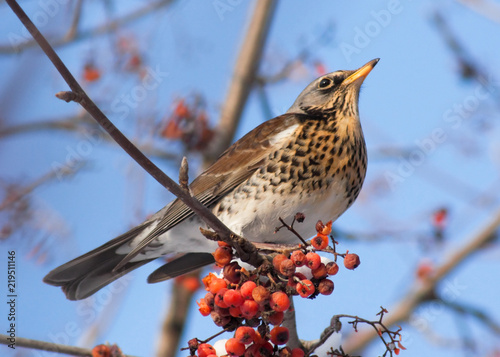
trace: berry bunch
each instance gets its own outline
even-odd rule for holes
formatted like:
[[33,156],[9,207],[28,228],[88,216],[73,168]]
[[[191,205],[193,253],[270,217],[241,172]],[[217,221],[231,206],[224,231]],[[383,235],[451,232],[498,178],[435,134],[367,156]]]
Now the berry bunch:
[[[248,271],[233,260],[233,250],[227,243],[219,242],[219,246],[213,254],[217,264],[223,268],[221,278],[212,273],[202,279],[207,292],[204,298],[198,301],[200,313],[204,316],[211,316],[215,324],[229,331],[235,331],[234,336],[226,341],[225,348],[229,356],[288,356],[299,357],[304,356],[304,351],[299,348],[291,349],[287,347],[278,348],[288,342],[290,332],[282,324],[285,312],[290,308],[292,295],[299,295],[304,298],[315,298],[318,294],[329,295],[334,291],[334,282],[327,277],[337,274],[339,267],[336,262],[322,258],[314,250],[325,250],[328,246],[331,229],[331,221],[324,225],[320,220],[316,226],[317,234],[312,240],[311,244],[314,249],[309,246],[303,246],[288,254],[279,253],[274,256],[271,264],[265,264],[252,271]],[[190,341],[190,350],[200,357],[217,356],[212,346],[206,343],[199,344],[196,338]],[[341,255],[347,268],[353,269],[359,265],[359,257],[354,254],[342,254],[335,253],[336,257]]]

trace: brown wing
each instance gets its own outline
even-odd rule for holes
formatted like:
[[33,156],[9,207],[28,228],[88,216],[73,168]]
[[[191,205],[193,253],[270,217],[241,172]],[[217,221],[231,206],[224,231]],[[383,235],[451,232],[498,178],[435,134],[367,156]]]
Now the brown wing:
[[[215,163],[194,180],[190,186],[193,196],[206,206],[210,206],[220,200],[226,192],[230,191],[249,178],[265,161],[268,156],[272,138],[276,135],[298,123],[300,114],[284,114],[261,124],[232,145],[219,157]],[[152,241],[157,237],[194,214],[195,213],[180,200],[176,199],[169,207],[161,220],[154,230],[132,251],[121,261],[117,268],[127,263],[140,252]]]

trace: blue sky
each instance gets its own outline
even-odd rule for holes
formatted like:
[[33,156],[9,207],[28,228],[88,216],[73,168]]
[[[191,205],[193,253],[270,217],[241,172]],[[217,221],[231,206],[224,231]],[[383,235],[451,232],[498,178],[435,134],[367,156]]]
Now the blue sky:
[[[460,78],[458,64],[431,19],[437,9],[443,14],[452,30],[485,72],[500,79],[496,64],[500,55],[500,26],[454,1],[390,1],[346,2],[280,2],[265,49],[263,71],[278,70],[285,61],[296,57],[303,48],[311,48],[311,57],[322,62],[329,71],[356,68],[374,58],[382,59],[364,83],[360,101],[361,117],[370,156],[365,189],[355,205],[335,223],[341,230],[364,233],[397,231],[398,235],[382,234],[379,240],[343,240],[339,247],[360,254],[362,265],[355,271],[342,271],[335,279],[336,290],[331,296],[297,303],[300,338],[315,339],[334,313],[349,313],[373,319],[381,304],[390,310],[414,280],[414,269],[423,256],[438,263],[482,225],[498,205],[499,130],[496,124],[499,86],[492,86],[490,95],[477,99],[481,84]],[[0,142],[1,179],[27,183],[52,169],[54,163],[65,162],[69,153],[83,149],[89,165],[75,177],[42,186],[32,195],[42,222],[64,221],[64,233],[51,248],[50,259],[42,264],[28,258],[30,236],[21,234],[0,244],[3,253],[14,248],[18,252],[19,336],[75,344],[84,343],[82,337],[97,320],[104,329],[92,343],[117,342],[127,354],[146,356],[153,355],[162,317],[169,302],[170,283],[148,285],[145,278],[158,264],[152,263],[131,274],[115,288],[122,293],[98,292],[95,305],[67,301],[60,290],[42,283],[42,278],[49,270],[113,238],[169,202],[173,197],[144,173],[122,152],[114,146],[67,133],[39,132],[6,138]],[[148,139],[149,133],[136,123],[165,115],[174,99],[197,92],[204,96],[212,122],[216,122],[251,7],[243,1],[224,14],[217,13],[213,2],[187,1],[128,25],[119,35],[134,37],[150,68],[166,73],[156,89],[125,118],[115,114],[109,105],[138,84],[135,76],[118,76],[113,70],[112,34],[56,49],[71,70],[78,76],[85,61],[92,58],[110,73],[98,84],[85,88],[116,124],[131,137]],[[0,54],[0,103],[3,123],[10,125],[73,115],[80,110],[76,104],[67,104],[54,98],[54,93],[68,88],[37,48],[14,55]],[[474,256],[448,277],[461,282],[459,301],[476,306],[500,321],[500,310],[493,298],[500,293],[497,278],[499,252],[497,247]],[[274,116],[285,112],[305,86],[315,77],[311,70],[298,70],[288,80],[266,87]],[[402,155],[384,156],[382,147],[418,153],[418,143],[431,139],[437,129],[446,136],[399,182],[387,189],[387,174],[400,175],[405,161]],[[452,210],[445,247],[423,250],[421,241],[430,235],[430,213],[443,205]],[[403,331],[411,341],[404,356],[430,355],[455,356],[459,352],[448,346],[437,346],[408,324]],[[436,334],[458,340],[456,317],[444,310],[430,311],[424,306],[415,313],[426,317]],[[269,118],[263,116],[258,96],[253,92],[247,104],[237,138]],[[218,329],[193,309],[183,339],[204,338]],[[0,43],[5,44],[22,28],[5,4],[0,5]],[[466,318],[473,337],[481,340],[477,356],[487,352],[500,342],[472,320]],[[70,11],[61,5],[41,30],[48,35],[65,30]],[[82,28],[91,28],[106,18],[99,3],[85,5]],[[115,12],[121,15],[144,4],[139,1],[121,1]],[[30,16],[45,12],[40,2],[22,2]],[[332,41],[318,44],[318,37],[333,23]],[[458,125],[447,119],[457,115],[457,105],[469,108]],[[176,168],[155,160],[166,172],[176,178]],[[383,351],[377,342],[366,353],[367,357]],[[476,200],[489,189],[488,200]],[[196,156],[189,159],[194,167]]]

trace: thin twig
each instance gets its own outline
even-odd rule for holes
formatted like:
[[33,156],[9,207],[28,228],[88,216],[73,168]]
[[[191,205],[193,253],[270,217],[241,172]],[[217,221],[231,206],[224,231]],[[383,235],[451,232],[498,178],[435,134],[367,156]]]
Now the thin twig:
[[[173,0],[162,0],[157,2],[148,4],[141,8],[122,17],[115,20],[109,21],[102,25],[92,29],[78,32],[72,38],[65,35],[61,38],[52,40],[54,47],[60,47],[64,45],[68,45],[76,41],[85,39],[115,31],[119,27],[139,19],[147,14],[154,13],[159,9],[173,2]],[[0,45],[0,54],[7,54],[18,53],[37,45],[37,40],[30,40],[17,45],[9,44],[11,45]]]
[[[408,320],[413,311],[423,302],[427,300],[433,293],[439,283],[465,260],[482,247],[489,241],[496,230],[500,225],[500,208],[493,215],[490,221],[486,224],[477,232],[469,237],[464,245],[451,254],[441,265],[437,267],[433,275],[423,281],[416,281],[405,296],[401,298],[400,303],[391,309],[391,314],[388,315],[385,321],[386,326],[391,326]],[[373,339],[377,338],[377,334],[370,330],[363,330],[348,337],[343,345],[346,350],[351,352],[363,350]]]

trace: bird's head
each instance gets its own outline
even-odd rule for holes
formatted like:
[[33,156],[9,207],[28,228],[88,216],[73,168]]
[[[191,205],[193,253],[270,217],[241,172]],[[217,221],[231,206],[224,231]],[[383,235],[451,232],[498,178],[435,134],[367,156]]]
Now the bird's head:
[[316,79],[303,90],[287,113],[300,113],[312,116],[325,117],[335,116],[341,113],[346,117],[358,117],[358,98],[361,85],[367,76],[379,61],[378,58],[367,63],[363,66],[356,70],[341,70],[329,73]]

